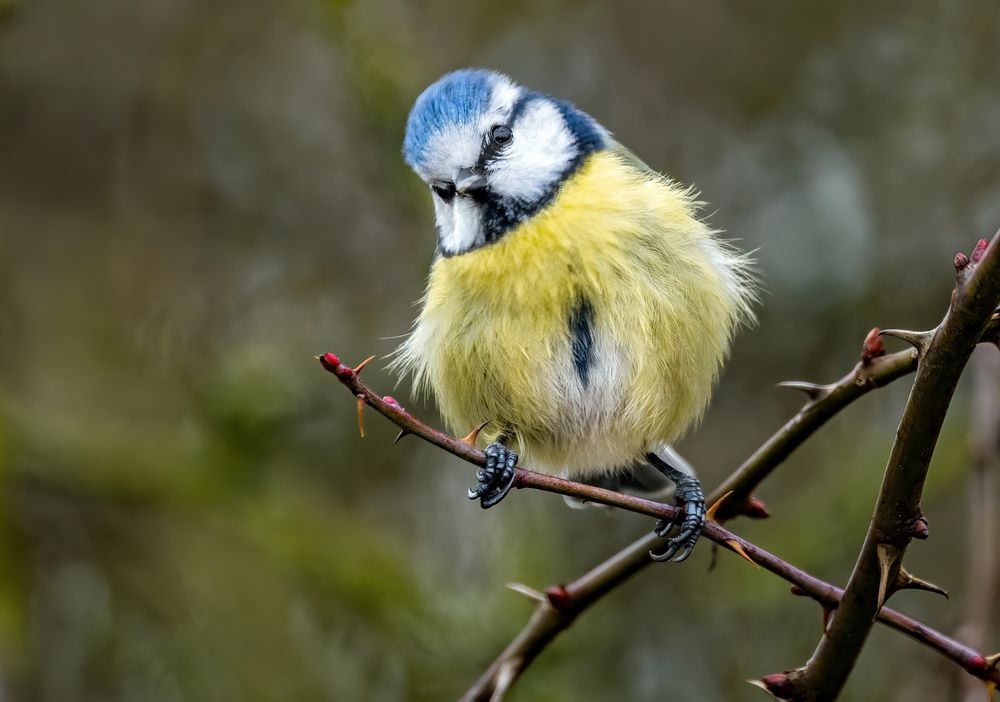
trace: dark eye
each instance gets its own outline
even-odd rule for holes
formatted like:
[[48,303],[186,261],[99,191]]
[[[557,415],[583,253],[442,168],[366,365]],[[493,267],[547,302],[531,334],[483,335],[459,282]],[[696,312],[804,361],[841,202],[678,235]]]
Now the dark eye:
[[499,146],[504,146],[511,142],[513,138],[512,132],[508,127],[501,125],[497,125],[492,128],[490,135],[491,142]]
[[432,188],[433,192],[446,203],[451,201],[454,197],[455,193],[455,186],[451,182],[443,185],[433,185]]

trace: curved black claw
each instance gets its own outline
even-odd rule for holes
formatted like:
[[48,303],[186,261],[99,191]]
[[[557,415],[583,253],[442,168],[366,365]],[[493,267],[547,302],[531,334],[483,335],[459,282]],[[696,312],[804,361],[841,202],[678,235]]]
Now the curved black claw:
[[476,472],[478,484],[468,490],[468,498],[474,500],[479,498],[482,509],[487,509],[494,506],[504,499],[514,484],[515,468],[518,458],[517,454],[500,443],[492,443],[485,449],[486,459],[485,467]]
[[664,536],[680,522],[679,532],[669,540],[664,551],[659,554],[650,552],[651,559],[661,562],[671,560],[680,563],[689,557],[702,531],[705,522],[706,506],[700,482],[693,476],[682,473],[678,480],[675,495],[678,506],[683,506],[683,513],[678,513],[671,521],[659,520],[654,528],[654,532],[659,536]]
[[661,519],[657,521],[654,527],[654,533],[661,538],[666,537],[671,530],[673,528],[680,522],[681,522],[685,513],[679,510],[671,520]]

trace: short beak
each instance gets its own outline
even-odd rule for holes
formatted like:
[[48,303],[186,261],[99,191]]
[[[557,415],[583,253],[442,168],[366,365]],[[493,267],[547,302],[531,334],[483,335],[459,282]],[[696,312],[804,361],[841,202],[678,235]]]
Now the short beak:
[[465,196],[481,194],[487,189],[487,181],[484,174],[472,169],[461,169],[458,173],[456,179],[456,192],[461,195]]

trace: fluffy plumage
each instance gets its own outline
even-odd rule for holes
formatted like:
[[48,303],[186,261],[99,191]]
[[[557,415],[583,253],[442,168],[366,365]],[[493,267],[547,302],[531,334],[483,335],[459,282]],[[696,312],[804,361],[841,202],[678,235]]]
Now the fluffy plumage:
[[[474,86],[430,88],[413,109],[406,139],[406,159],[433,188],[479,163],[487,185],[474,199],[435,197],[440,253],[432,267],[422,310],[393,365],[414,375],[418,387],[431,389],[450,428],[461,434],[488,418],[487,438],[503,434],[514,440],[526,465],[535,469],[593,479],[643,460],[645,454],[679,438],[703,413],[736,327],[751,319],[752,286],[747,258],[722,241],[699,218],[693,192],[657,174],[616,143],[589,116],[568,104],[521,88],[498,74],[471,72]],[[484,136],[497,122],[510,125],[514,141],[491,162],[482,163]],[[525,214],[495,226],[486,215],[490,196]],[[460,92],[469,96],[467,105],[446,110],[436,103]],[[547,150],[532,137],[539,133],[556,142]],[[516,152],[519,140],[533,147],[533,153]],[[435,115],[420,114],[421,105]]]

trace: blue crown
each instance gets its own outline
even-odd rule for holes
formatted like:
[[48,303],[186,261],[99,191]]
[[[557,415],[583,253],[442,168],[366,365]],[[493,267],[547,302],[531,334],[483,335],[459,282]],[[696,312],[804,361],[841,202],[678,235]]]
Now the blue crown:
[[445,75],[426,89],[417,99],[408,117],[403,145],[404,158],[411,167],[419,165],[428,142],[437,133],[448,126],[471,122],[488,109],[493,88],[501,78],[500,74],[482,69],[461,69]]

